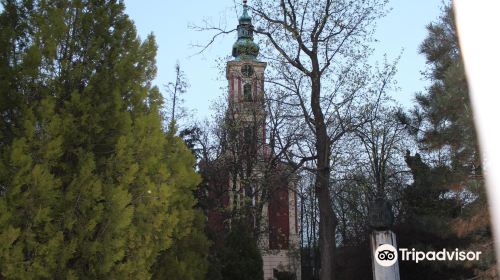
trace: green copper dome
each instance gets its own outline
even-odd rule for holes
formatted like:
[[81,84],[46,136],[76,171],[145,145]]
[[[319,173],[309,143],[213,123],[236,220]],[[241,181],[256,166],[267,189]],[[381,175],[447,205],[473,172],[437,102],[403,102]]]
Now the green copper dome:
[[243,7],[243,13],[239,20],[239,24],[237,28],[238,35],[238,39],[233,45],[232,52],[232,56],[237,60],[255,60],[259,52],[259,47],[253,40],[253,26],[251,20],[251,18],[248,14],[248,7],[245,0]]

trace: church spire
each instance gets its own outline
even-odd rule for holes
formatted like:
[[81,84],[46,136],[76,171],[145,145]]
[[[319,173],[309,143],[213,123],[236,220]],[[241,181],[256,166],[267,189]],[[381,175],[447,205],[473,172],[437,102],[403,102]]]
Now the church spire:
[[240,20],[240,24],[242,20],[246,20],[251,22],[251,19],[249,15],[248,14],[248,8],[247,1],[245,0],[243,0],[243,13],[239,20]]
[[257,44],[253,40],[253,29],[252,20],[248,13],[248,9],[247,0],[243,0],[243,13],[239,19],[239,24],[237,28],[238,35],[238,39],[233,45],[232,54],[236,60],[256,60],[257,56],[259,52],[259,48]]

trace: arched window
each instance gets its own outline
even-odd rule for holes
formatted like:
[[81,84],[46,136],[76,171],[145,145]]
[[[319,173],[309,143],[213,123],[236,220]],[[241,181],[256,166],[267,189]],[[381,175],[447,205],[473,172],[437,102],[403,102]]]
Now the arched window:
[[244,85],[243,89],[243,93],[244,101],[249,101],[249,102],[253,101],[252,93],[252,89],[251,85],[247,83],[247,84]]

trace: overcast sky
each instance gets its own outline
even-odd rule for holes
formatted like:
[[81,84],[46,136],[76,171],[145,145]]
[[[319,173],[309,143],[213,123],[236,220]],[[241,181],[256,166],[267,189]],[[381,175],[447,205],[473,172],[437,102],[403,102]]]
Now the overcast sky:
[[[145,38],[151,32],[155,35],[158,46],[157,64],[158,72],[155,82],[164,93],[163,85],[174,79],[174,64],[179,61],[188,78],[190,87],[184,98],[186,107],[196,110],[195,117],[200,119],[211,115],[209,107],[212,101],[222,94],[220,88],[225,85],[225,77],[219,73],[216,60],[231,54],[232,45],[236,38],[236,34],[231,34],[216,41],[211,48],[200,55],[194,55],[200,50],[191,45],[208,42],[210,34],[206,32],[198,32],[188,27],[193,24],[202,25],[204,20],[225,24],[230,28],[236,27],[240,6],[235,7],[234,0],[219,0],[215,1],[197,0],[176,1],[172,0],[125,0],[126,11],[134,22],[141,38]],[[415,93],[424,90],[427,84],[422,78],[421,71],[425,69],[425,58],[418,53],[418,47],[427,35],[425,26],[438,18],[441,10],[442,2],[438,0],[391,0],[389,5],[393,9],[387,16],[378,21],[376,37],[378,41],[374,59],[381,61],[385,52],[390,60],[398,56],[402,49],[404,50],[400,61],[396,78],[400,91],[392,93],[395,99],[405,106],[411,106]]]

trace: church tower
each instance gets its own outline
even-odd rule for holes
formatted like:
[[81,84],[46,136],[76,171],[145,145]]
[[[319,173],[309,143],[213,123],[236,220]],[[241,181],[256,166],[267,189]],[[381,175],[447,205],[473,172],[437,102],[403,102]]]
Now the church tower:
[[253,194],[251,200],[255,205],[260,198],[256,192],[257,187],[247,180],[258,176],[259,163],[263,160],[266,147],[265,142],[265,121],[266,117],[264,103],[264,72],[267,64],[258,60],[259,47],[253,40],[253,26],[248,11],[248,7],[245,0],[243,7],[243,13],[239,20],[237,31],[238,37],[232,48],[232,54],[235,59],[226,63],[226,75],[229,90],[228,99],[228,111],[226,115],[228,142],[230,142],[232,157],[237,158],[238,166],[241,172],[233,172],[238,174],[239,178],[231,181],[232,194],[229,199],[231,207],[244,207],[243,202],[249,194]]
[[[230,128],[228,139],[239,147],[235,154],[227,156],[241,158],[241,168],[247,176],[236,175],[229,182],[229,193],[228,206],[233,209],[243,208],[249,203],[253,205],[263,205],[260,215],[252,214],[261,217],[258,225],[262,230],[258,241],[263,258],[264,280],[275,279],[278,273],[293,273],[300,280],[300,262],[297,214],[296,180],[290,179],[296,177],[289,172],[286,163],[279,163],[275,170],[270,171],[263,162],[270,157],[270,149],[266,142],[266,113],[264,101],[264,73],[267,63],[258,60],[259,47],[254,41],[254,29],[251,18],[248,13],[249,8],[245,0],[243,0],[243,11],[237,27],[237,41],[233,44],[232,52],[233,60],[227,62],[226,71],[226,77],[228,81],[228,110],[226,117]],[[263,173],[272,174],[270,179],[262,183]],[[262,180],[253,180],[258,177]],[[261,186],[265,183],[267,187]]]
[[239,19],[239,24],[237,28],[238,40],[233,44],[232,53],[234,60],[227,62],[226,74],[229,84],[229,112],[231,120],[235,122],[238,127],[243,133],[242,137],[248,141],[259,141],[253,145],[260,146],[265,140],[265,119],[264,96],[264,72],[267,64],[258,60],[259,48],[257,44],[253,41],[253,27],[250,16],[248,14],[248,6],[244,0],[243,10],[243,14]]

